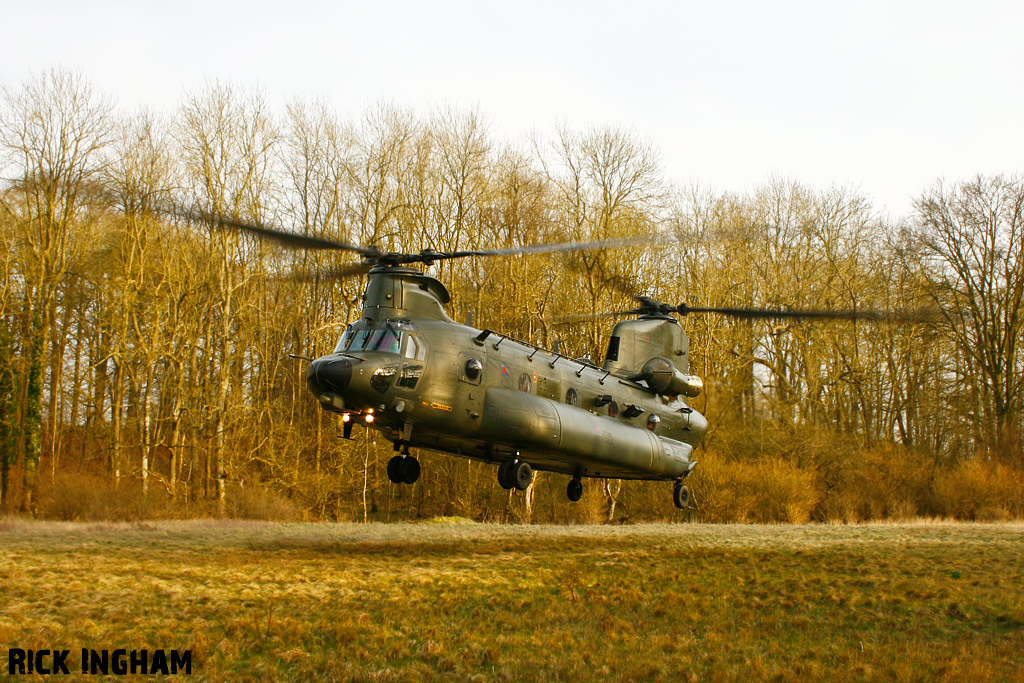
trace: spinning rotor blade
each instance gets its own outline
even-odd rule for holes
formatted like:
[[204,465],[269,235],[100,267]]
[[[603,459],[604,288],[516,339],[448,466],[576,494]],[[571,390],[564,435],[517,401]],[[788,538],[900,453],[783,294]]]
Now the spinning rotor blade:
[[675,306],[666,305],[644,296],[634,296],[643,306],[629,310],[565,316],[558,318],[557,322],[562,324],[597,319],[619,317],[631,315],[667,315],[673,312],[683,316],[692,313],[712,313],[744,319],[809,319],[904,323],[919,323],[936,322],[940,319],[936,313],[928,311],[829,310],[813,309],[798,309],[792,310],[737,307],[707,307],[682,304]]
[[588,314],[575,314],[556,316],[553,320],[555,324],[565,324],[610,318],[622,317],[632,315],[640,315],[648,312],[637,309],[633,310],[613,311]]
[[[329,239],[288,232],[192,209],[185,211],[168,211],[187,218],[209,222],[215,227],[243,231],[275,241],[286,246],[301,249],[350,251],[359,254],[373,265],[394,266],[417,263],[430,265],[438,261],[475,256],[493,256],[538,253],[551,253],[653,245],[665,242],[666,238],[656,235],[638,236],[581,242],[565,242],[493,249],[469,250],[442,252],[426,249],[414,254],[394,253],[384,251],[375,246],[363,247]],[[337,277],[346,274],[346,269],[338,269],[332,275]],[[354,266],[352,274],[367,272]]]
[[175,211],[174,213],[190,219],[210,222],[214,227],[238,230],[263,237],[287,246],[301,249],[350,251],[371,258],[379,256],[381,252],[375,247],[362,247],[338,241],[274,229],[194,209],[187,211]]
[[565,252],[636,246],[651,246],[665,242],[665,238],[657,235],[637,236],[580,242],[566,242],[482,250],[469,250],[436,254],[438,260],[475,256],[514,255],[523,254]]
[[344,279],[353,276],[366,274],[375,266],[371,263],[360,263],[343,266],[330,267],[314,272],[296,272],[284,277],[287,281],[303,283],[313,282],[318,280],[323,281],[332,281]]
[[676,308],[676,312],[685,315],[689,313],[713,313],[747,319],[824,319],[878,322],[934,322],[938,320],[936,314],[926,311],[894,311],[798,309],[794,310],[722,307],[701,307],[682,304]]

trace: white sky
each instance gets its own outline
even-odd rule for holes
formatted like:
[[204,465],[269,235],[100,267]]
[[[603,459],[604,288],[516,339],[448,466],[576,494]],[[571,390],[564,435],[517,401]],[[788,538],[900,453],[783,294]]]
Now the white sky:
[[127,109],[143,105],[167,110],[211,80],[264,88],[271,103],[280,104],[295,96],[327,98],[343,118],[355,116],[368,104],[384,99],[427,113],[433,106],[477,107],[501,136],[512,138],[536,128],[550,132],[558,121],[575,128],[608,124],[633,129],[660,149],[666,176],[682,184],[697,182],[717,190],[746,191],[775,175],[821,188],[834,184],[850,186],[871,197],[879,209],[897,215],[909,211],[912,198],[940,177],[953,181],[981,173],[1021,173],[1024,163],[1024,3],[989,0],[917,2],[744,1],[711,3],[659,2],[353,2],[318,0],[157,2],[105,0],[0,1],[0,81],[11,86],[51,65],[77,68]]

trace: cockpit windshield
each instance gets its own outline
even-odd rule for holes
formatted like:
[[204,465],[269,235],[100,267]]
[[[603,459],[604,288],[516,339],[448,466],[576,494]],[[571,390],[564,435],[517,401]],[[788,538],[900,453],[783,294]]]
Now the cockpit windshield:
[[[362,351],[372,351],[396,354],[411,347],[417,349],[422,348],[422,344],[416,331],[416,327],[412,322],[405,320],[387,320],[380,323],[376,323],[355,330],[351,325],[347,328],[335,348],[335,353]],[[415,351],[413,357],[420,356]]]

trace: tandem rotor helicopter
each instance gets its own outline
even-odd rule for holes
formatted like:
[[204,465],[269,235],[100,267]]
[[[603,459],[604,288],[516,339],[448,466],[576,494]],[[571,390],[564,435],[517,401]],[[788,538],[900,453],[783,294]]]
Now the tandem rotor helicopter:
[[329,272],[336,277],[368,274],[360,319],[348,325],[332,353],[312,360],[307,375],[308,387],[323,409],[342,415],[344,438],[350,438],[356,422],[377,430],[393,443],[396,454],[388,461],[387,476],[395,484],[413,484],[422,470],[411,448],[426,449],[498,465],[497,481],[505,489],[527,490],[537,470],[569,475],[566,496],[575,503],[583,494],[582,478],[614,478],[673,482],[673,503],[680,509],[687,507],[690,495],[684,481],[698,463],[692,458],[708,429],[708,421],[686,401],[701,394],[703,381],[689,372],[689,340],[675,316],[703,311],[745,318],[815,318],[885,320],[902,319],[892,314],[869,311],[788,310],[671,306],[634,294],[639,304],[635,309],[605,313],[597,317],[637,316],[614,325],[602,366],[582,358],[572,358],[490,329],[479,330],[456,322],[444,311],[451,298],[444,284],[416,268],[456,258],[557,252],[635,246],[640,242],[627,239],[535,245],[511,248],[405,254],[283,231],[193,211],[188,215],[211,222],[215,227],[252,233],[292,248],[348,251],[359,255],[363,262]]

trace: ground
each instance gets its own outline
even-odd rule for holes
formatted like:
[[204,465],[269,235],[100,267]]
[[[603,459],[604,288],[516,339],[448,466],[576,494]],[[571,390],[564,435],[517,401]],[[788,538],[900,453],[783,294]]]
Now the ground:
[[471,680],[582,680],[596,676],[636,680],[803,680],[828,678],[894,680],[1024,680],[1024,524],[913,523],[854,526],[648,525],[626,526],[495,526],[444,520],[414,524],[287,524],[198,521],[117,525],[8,521],[0,523],[0,644],[20,648],[192,649],[195,680]]

